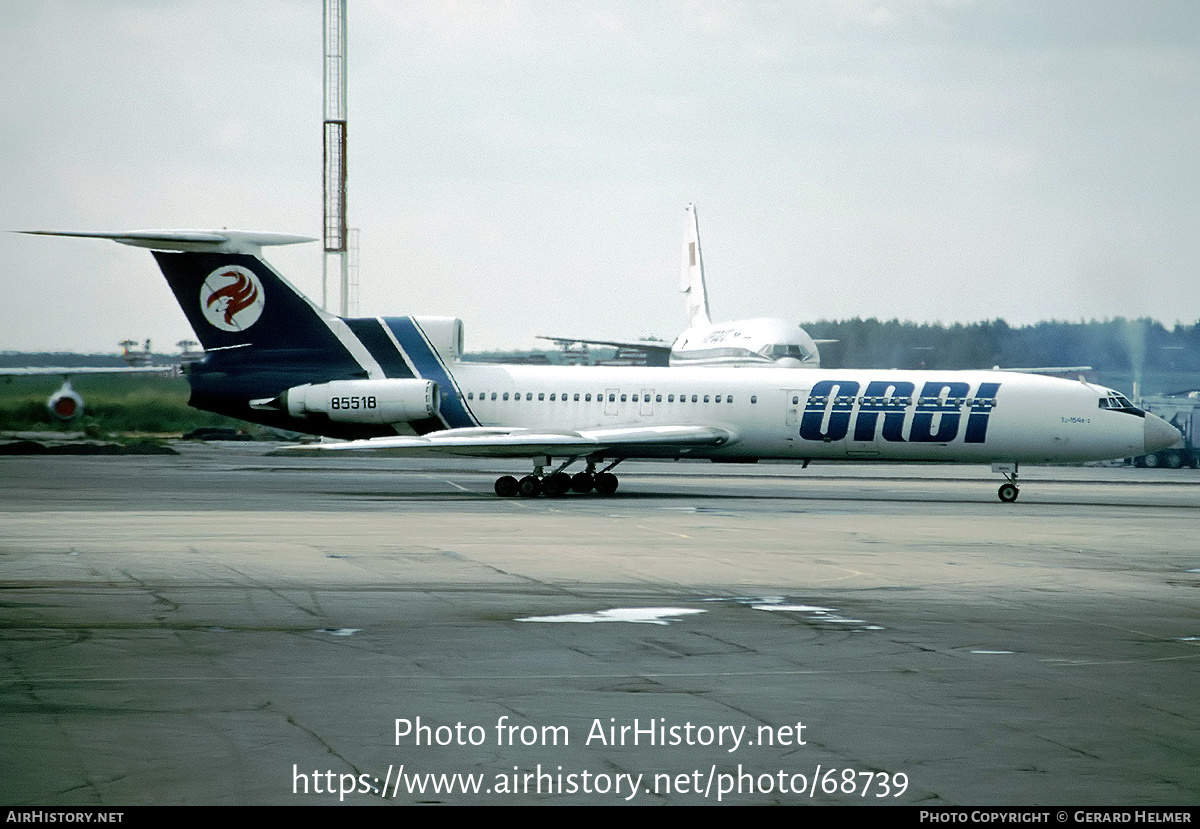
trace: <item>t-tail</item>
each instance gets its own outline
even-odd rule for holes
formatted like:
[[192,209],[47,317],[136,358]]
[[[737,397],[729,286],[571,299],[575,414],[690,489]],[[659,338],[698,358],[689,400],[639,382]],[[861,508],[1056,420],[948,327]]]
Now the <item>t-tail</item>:
[[683,241],[680,290],[686,295],[686,306],[689,328],[711,323],[709,306],[704,276],[696,210],[693,204],[688,204],[686,208],[687,216]]
[[[34,232],[43,235],[101,238],[150,249],[205,352],[205,359],[188,365],[191,406],[270,426],[346,438],[427,432],[476,424],[458,400],[447,363],[456,360],[461,349],[461,322],[452,319],[414,317],[343,319],[316,306],[262,258],[262,247],[314,241],[305,237],[260,232],[184,230],[116,233]],[[441,388],[451,392],[444,407]]]

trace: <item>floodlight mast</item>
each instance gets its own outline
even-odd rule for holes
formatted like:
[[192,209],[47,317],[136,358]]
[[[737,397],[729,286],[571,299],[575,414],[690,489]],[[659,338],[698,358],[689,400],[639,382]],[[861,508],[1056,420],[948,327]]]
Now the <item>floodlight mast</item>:
[[346,155],[347,151],[346,66],[346,0],[324,0],[324,123],[323,136],[324,158],[324,258],[322,306],[328,311],[331,305],[330,284],[331,272],[338,276],[336,305],[340,314],[345,316],[350,314],[350,290],[346,196],[347,186]]

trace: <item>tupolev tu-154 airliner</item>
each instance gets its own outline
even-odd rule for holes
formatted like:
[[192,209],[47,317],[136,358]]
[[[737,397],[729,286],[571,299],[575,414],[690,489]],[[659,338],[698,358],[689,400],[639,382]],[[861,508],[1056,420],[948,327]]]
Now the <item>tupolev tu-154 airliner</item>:
[[[854,460],[988,463],[1007,478],[998,491],[1001,501],[1016,501],[1018,465],[1104,460],[1145,454],[1176,444],[1181,435],[1164,420],[1139,409],[1117,391],[1083,382],[1005,371],[808,370],[497,365],[462,362],[463,325],[456,317],[341,318],[317,307],[262,259],[262,247],[313,240],[281,234],[220,230],[107,233],[31,231],[38,234],[103,238],[151,250],[206,353],[187,367],[191,406],[270,426],[345,439],[301,448],[314,451],[372,450],[391,455],[443,454],[530,460],[534,470],[524,477],[502,476],[494,484],[498,496],[614,493],[619,483],[611,470],[624,460],[696,458],[728,462]],[[576,463],[584,467],[572,475],[565,471]]]

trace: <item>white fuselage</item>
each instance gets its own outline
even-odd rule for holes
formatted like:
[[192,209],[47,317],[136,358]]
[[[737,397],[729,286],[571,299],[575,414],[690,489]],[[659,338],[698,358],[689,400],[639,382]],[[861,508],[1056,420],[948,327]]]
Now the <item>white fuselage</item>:
[[719,323],[704,323],[687,328],[675,341],[671,349],[670,360],[672,366],[748,366],[802,368],[815,368],[820,366],[819,350],[812,337],[799,325],[775,318],[756,318]]
[[[191,405],[264,423],[333,436],[367,437],[337,445],[397,452],[440,451],[467,455],[583,459],[692,456],[731,460],[784,459],[850,459],[1014,463],[1079,462],[1139,455],[1175,444],[1180,434],[1159,418],[1139,410],[1116,392],[1081,382],[1003,371],[778,370],[774,368],[551,367],[479,364],[462,361],[462,325],[456,318],[401,317],[344,319],[320,310],[260,258],[260,246],[298,241],[294,236],[223,230],[66,234],[106,238],[151,249],[206,352],[205,360],[190,365]],[[693,268],[691,233],[686,239],[688,276],[701,271],[697,239]],[[1016,498],[1015,479],[1001,489],[1002,501]],[[514,481],[499,480],[496,491],[515,495]],[[693,325],[708,323],[707,312],[692,316]],[[596,488],[616,490],[612,475]],[[535,476],[529,494],[542,486]]]
[[443,389],[443,395],[456,394],[480,426],[519,427],[543,431],[694,425],[723,428],[735,436],[727,445],[663,452],[664,456],[778,459],[856,459],[983,462],[1071,462],[1124,457],[1144,451],[1144,419],[1132,413],[1099,408],[1104,389],[1079,382],[999,371],[937,371],[815,370],[796,374],[767,369],[592,368],[489,365],[458,362],[451,365],[455,390]]

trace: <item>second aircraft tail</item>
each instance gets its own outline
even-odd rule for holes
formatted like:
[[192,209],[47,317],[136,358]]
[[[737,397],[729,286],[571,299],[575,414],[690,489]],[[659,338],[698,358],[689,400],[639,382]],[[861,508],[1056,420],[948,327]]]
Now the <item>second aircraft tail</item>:
[[686,306],[689,327],[711,323],[710,314],[703,269],[696,211],[693,204],[688,204],[686,208],[687,219],[685,227],[683,242],[680,289],[686,296]]

